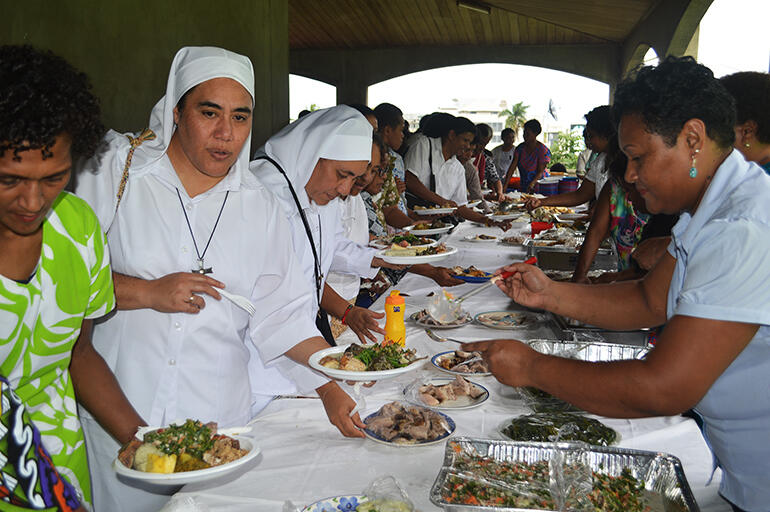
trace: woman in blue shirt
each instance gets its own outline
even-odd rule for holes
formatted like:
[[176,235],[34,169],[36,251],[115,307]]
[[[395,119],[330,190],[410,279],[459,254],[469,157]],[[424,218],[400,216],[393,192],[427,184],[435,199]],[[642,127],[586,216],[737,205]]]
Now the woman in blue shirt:
[[506,268],[518,273],[497,285],[518,303],[551,311],[609,329],[631,329],[667,324],[647,359],[600,364],[540,355],[522,343],[503,340],[464,345],[465,350],[481,350],[497,380],[512,386],[534,386],[599,415],[627,418],[677,414],[692,408],[703,418],[703,433],[723,474],[720,493],[738,511],[770,511],[770,291],[770,267],[765,260],[770,248],[770,214],[766,205],[770,192],[770,176],[733,149],[735,116],[733,99],[709,69],[688,58],[668,58],[655,68],[647,67],[619,86],[613,102],[621,148],[629,160],[624,179],[636,186],[651,213],[681,213],[667,252],[642,280],[591,286],[551,281],[535,266],[516,264]]

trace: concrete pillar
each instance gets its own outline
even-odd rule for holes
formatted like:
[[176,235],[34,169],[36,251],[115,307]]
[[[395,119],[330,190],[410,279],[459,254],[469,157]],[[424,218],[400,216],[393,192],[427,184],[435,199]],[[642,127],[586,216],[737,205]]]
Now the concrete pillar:
[[339,73],[336,74],[334,84],[336,87],[336,96],[337,104],[348,104],[355,103],[367,105],[368,99],[368,86],[372,83],[368,75],[368,59],[362,56],[360,52],[344,52],[330,58],[337,60],[337,65],[341,68]]
[[336,97],[337,104],[350,104],[355,103],[367,105],[368,99],[368,85],[362,80],[352,80],[347,77],[343,82],[337,84]]
[[151,108],[164,93],[169,67],[175,53],[181,46],[219,46],[249,56],[254,64],[256,100],[253,143],[258,145],[288,122],[288,4],[283,0],[221,0],[216,6],[207,0],[170,0],[145,4],[130,0],[112,0],[105,2],[90,0],[69,0],[65,2],[42,0],[0,0],[0,44],[29,44],[52,50],[89,75],[102,106],[105,126],[121,131],[137,131],[147,126]]

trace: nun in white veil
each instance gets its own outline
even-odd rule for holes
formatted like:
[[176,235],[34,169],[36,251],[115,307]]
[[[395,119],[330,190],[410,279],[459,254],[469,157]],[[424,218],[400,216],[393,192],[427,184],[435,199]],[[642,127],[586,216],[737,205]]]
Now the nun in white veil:
[[[318,305],[332,315],[343,319],[363,341],[365,336],[374,341],[373,331],[385,334],[376,322],[382,315],[363,308],[351,306],[324,283],[329,271],[369,278],[375,277],[379,266],[388,266],[375,256],[376,250],[356,244],[345,237],[338,196],[348,194],[355,178],[364,173],[372,153],[372,126],[363,115],[351,107],[341,105],[311,113],[286,127],[268,141],[256,154],[249,167],[261,182],[276,196],[291,225],[295,252],[300,261],[307,280],[315,286]],[[323,332],[328,342],[333,343],[327,332]],[[320,324],[326,319],[325,315],[320,315]]]
[[[128,441],[141,421],[157,427],[188,418],[217,422],[222,427],[244,425],[251,417],[252,398],[248,364],[262,367],[262,360],[279,368],[301,391],[318,389],[334,424],[360,435],[360,418],[347,415],[355,404],[337,385],[306,367],[307,355],[325,346],[311,318],[315,305],[312,290],[293,255],[290,226],[273,195],[247,170],[253,106],[253,74],[249,58],[218,48],[184,48],[178,52],[171,67],[166,93],[153,110],[149,124],[157,136],[136,147],[127,176],[123,168],[130,149],[129,138],[111,131],[100,154],[83,166],[77,190],[93,207],[108,233],[119,311],[94,329],[93,345],[109,366],[125,396],[86,405],[81,411],[97,512],[158,510],[169,497],[135,488],[118,479],[111,465],[121,443]],[[221,288],[249,299],[257,308],[252,316],[218,293]],[[132,405],[139,417],[127,420],[125,413]],[[99,381],[91,387],[103,392]],[[124,189],[118,206],[117,194]]]

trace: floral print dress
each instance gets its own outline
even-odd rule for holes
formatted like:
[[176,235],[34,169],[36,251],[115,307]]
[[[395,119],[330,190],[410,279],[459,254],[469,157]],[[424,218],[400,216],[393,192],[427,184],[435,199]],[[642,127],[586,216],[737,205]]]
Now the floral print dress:
[[644,227],[650,219],[650,214],[636,212],[633,205],[623,187],[615,180],[611,180],[610,207],[610,235],[615,244],[617,252],[619,270],[624,270],[630,267],[631,254],[641,239]]

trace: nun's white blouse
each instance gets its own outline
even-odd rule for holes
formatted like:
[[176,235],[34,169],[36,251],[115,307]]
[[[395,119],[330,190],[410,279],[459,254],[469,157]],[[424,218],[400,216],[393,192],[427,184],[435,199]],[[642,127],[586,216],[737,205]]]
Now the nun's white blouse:
[[[149,309],[122,311],[94,329],[93,344],[110,366],[131,403],[150,425],[163,425],[176,419],[193,418],[217,421],[221,426],[244,424],[249,419],[252,396],[248,377],[249,344],[253,343],[263,361],[275,361],[293,370],[285,372],[295,379],[304,375],[312,382],[297,382],[299,387],[312,389],[327,381],[309,370],[297,371],[297,365],[280,354],[317,333],[313,320],[316,303],[310,285],[294,255],[291,237],[292,229],[272,195],[249,171],[241,172],[238,165],[214,188],[191,199],[186,193],[167,156],[131,175],[116,216],[115,196],[127,147],[112,152],[112,160],[101,163],[99,173],[81,171],[77,191],[94,208],[105,230],[109,227],[108,238],[114,271],[148,280],[196,268],[197,256],[184,213],[185,209],[200,252],[208,240],[227,191],[229,195],[205,258],[205,266],[214,268],[211,276],[225,284],[227,291],[248,297],[258,308],[253,318],[225,298],[219,301],[202,294],[207,306],[197,314],[162,313]],[[113,134],[113,144],[123,145],[118,134]]]

